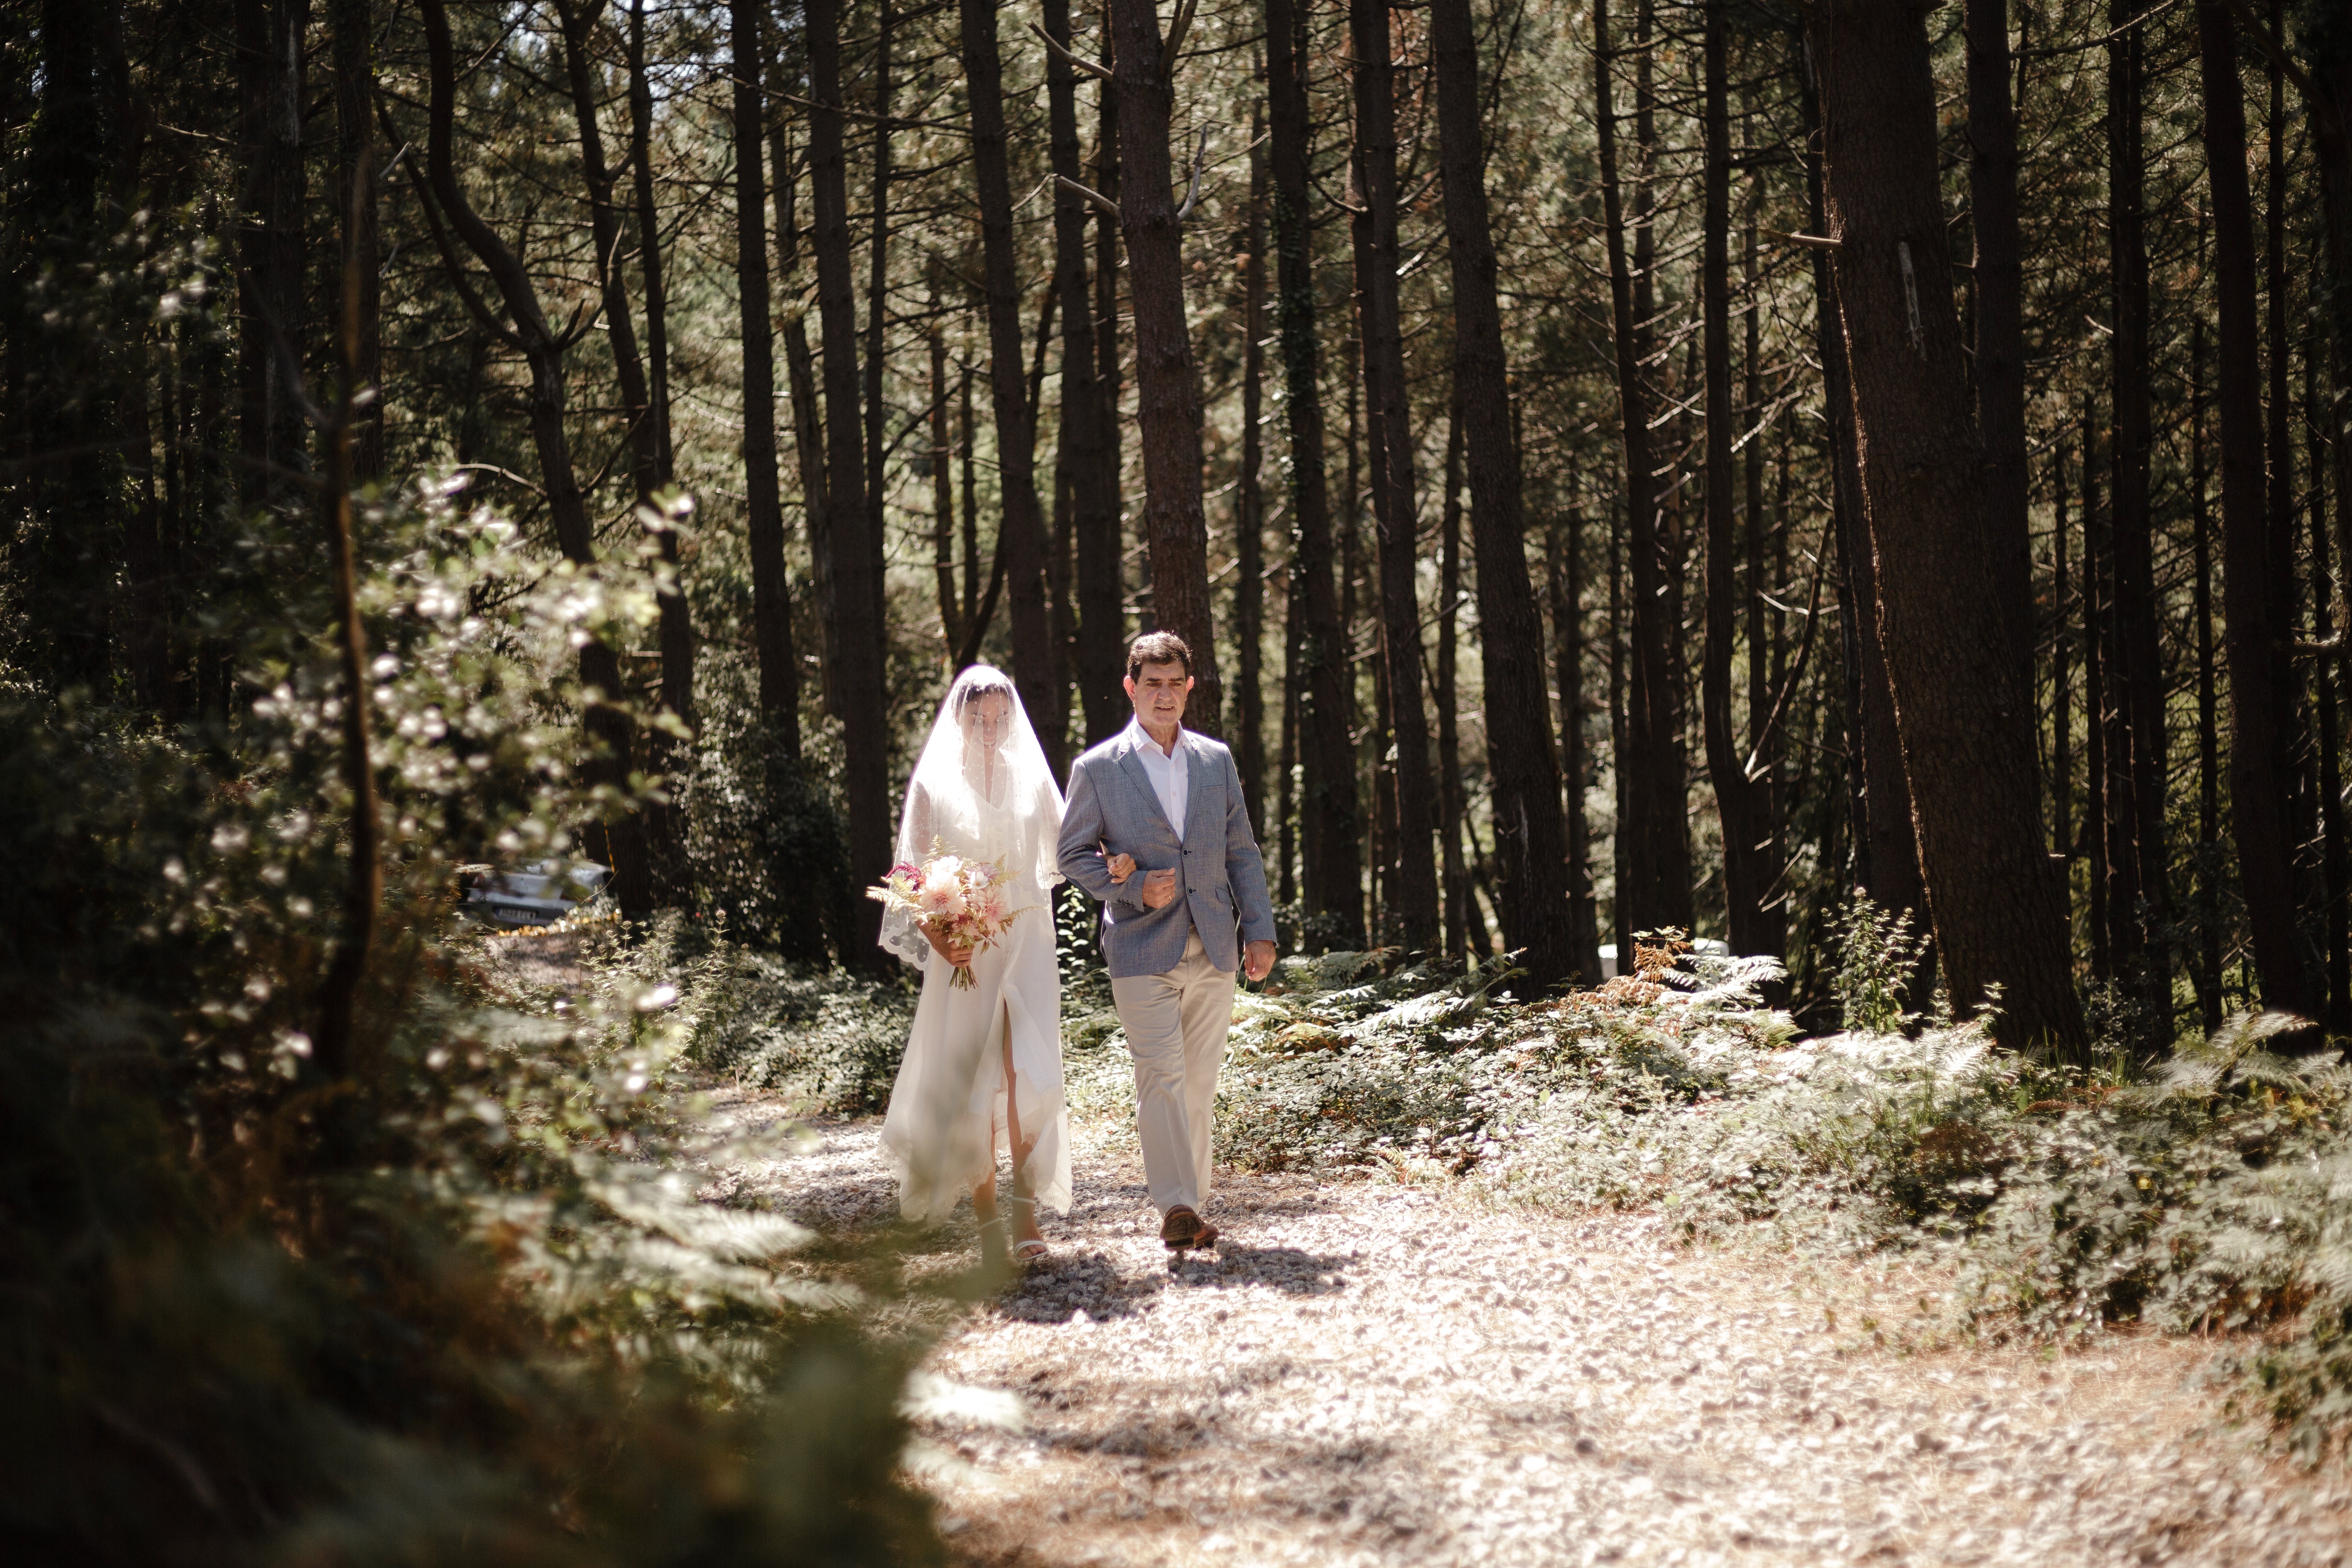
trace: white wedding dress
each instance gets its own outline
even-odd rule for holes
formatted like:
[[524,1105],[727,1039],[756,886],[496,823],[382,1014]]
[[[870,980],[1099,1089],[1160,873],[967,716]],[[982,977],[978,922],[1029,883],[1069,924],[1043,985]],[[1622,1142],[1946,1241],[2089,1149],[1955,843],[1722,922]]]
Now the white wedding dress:
[[[1012,1155],[1013,1126],[1030,1150],[1024,1170],[1035,1200],[1062,1214],[1070,1206],[1071,1174],[1059,1033],[1059,985],[1050,900],[1064,802],[1008,678],[980,665],[963,671],[950,691],[908,787],[897,852],[899,863],[919,865],[941,852],[1002,865],[1016,915],[1008,931],[973,957],[971,988],[951,986],[952,968],[905,913],[886,913],[881,943],[924,973],[921,995],[882,1129],[881,1145],[899,1173],[901,1215],[913,1221],[940,1221]],[[1004,1069],[1009,1042],[1013,1090],[1008,1114]]]

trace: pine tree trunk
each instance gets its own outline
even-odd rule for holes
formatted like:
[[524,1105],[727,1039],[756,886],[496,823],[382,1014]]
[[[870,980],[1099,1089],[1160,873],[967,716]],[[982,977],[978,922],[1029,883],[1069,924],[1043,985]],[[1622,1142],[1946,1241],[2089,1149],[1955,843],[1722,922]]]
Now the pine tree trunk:
[[[1063,185],[1055,194],[1055,275],[1061,312],[1064,349],[1061,364],[1059,449],[1068,479],[1076,557],[1077,681],[1087,745],[1110,738],[1129,721],[1120,682],[1124,670],[1124,619],[1120,577],[1118,489],[1106,431],[1107,412],[1098,371],[1099,339],[1087,278],[1087,203]],[[1049,50],[1045,60],[1051,170],[1058,178],[1085,183],[1076,121],[1075,71]],[[1073,45],[1068,0],[1045,0],[1044,23],[1047,33],[1066,48]]]
[[2084,399],[2082,424],[2082,826],[2091,894],[2091,979],[2115,981],[2115,791],[2110,787],[2116,762],[2107,752],[2107,740],[2115,731],[2107,694],[2107,547],[2105,519],[2098,509],[2098,456],[2091,446],[2096,406]]
[[[2347,866],[2336,658],[2323,653],[2313,660],[2320,892],[2318,932],[2328,991],[2325,1022],[2338,1032],[2352,1021],[2352,931],[2347,931],[2352,866]],[[2323,636],[2335,620],[2329,555],[2327,474],[2330,445],[2340,437],[2340,416],[2322,391],[2321,347],[2315,337],[2305,338],[2305,434],[2310,461],[2309,530],[2314,632]],[[2335,500],[2340,509],[2347,499],[2339,494]]]
[[2321,997],[2299,950],[2288,827],[2291,808],[2283,706],[2287,682],[2275,610],[2270,531],[2263,513],[2259,328],[2256,315],[2254,242],[2242,93],[2237,75],[2237,37],[2228,0],[2197,0],[2205,145],[2214,225],[2218,354],[2216,390],[2221,421],[2224,626],[2231,689],[2231,791],[2232,824],[2255,968],[2264,1005],[2315,1018]]
[[1277,867],[1276,872],[1276,900],[1286,913],[1297,902],[1297,838],[1295,789],[1299,739],[1301,632],[1304,617],[1297,605],[1301,579],[1295,570],[1287,574],[1288,590],[1286,595],[1285,647],[1280,738],[1276,769]]
[[[655,451],[653,476],[657,489],[674,482],[675,464],[671,428],[666,284],[652,166],[652,106],[645,34],[645,0],[631,0],[627,48],[631,162],[641,269],[645,286],[646,407]],[[695,695],[696,645],[688,603],[681,591],[661,594],[658,602],[664,703],[693,730],[700,727]],[[656,538],[663,560],[674,574],[683,570],[677,531],[665,528]],[[682,842],[688,824],[681,813],[675,826]],[[652,743],[668,750],[676,743],[657,734]],[[769,439],[772,465],[772,428]]]
[[1924,12],[1842,0],[1813,10],[1808,28],[1821,86],[1830,233],[1840,241],[1836,268],[1866,513],[1878,574],[1879,610],[1933,931],[1954,1006],[1971,1010],[2000,986],[2003,1009],[1994,1031],[2005,1045],[2077,1055],[2087,1042],[2069,970],[2056,874],[2041,844],[2030,688],[2009,635],[2025,613],[2000,605],[2005,579],[1999,551],[1983,536],[1984,491],[1950,293],[1948,244],[1937,184],[1935,100]]
[[893,46],[898,16],[888,0],[882,0],[877,8],[870,106],[865,118],[870,121],[872,139],[868,191],[866,307],[862,404],[866,511],[865,534],[870,557],[873,616],[887,640],[888,620],[886,586],[887,476],[886,469],[886,372],[887,368],[888,268],[892,167]]
[[1360,821],[1346,713],[1347,647],[1331,576],[1334,553],[1326,460],[1308,174],[1310,130],[1306,83],[1306,14],[1297,0],[1265,0],[1270,164],[1274,193],[1272,237],[1276,258],[1276,319],[1283,363],[1288,479],[1293,519],[1294,618],[1299,632],[1291,677],[1298,687],[1297,742],[1302,797],[1297,804],[1300,826],[1305,912],[1317,930],[1342,949],[1360,946]]
[[[1101,402],[1101,482],[1107,493],[1118,499],[1120,510],[1108,538],[1112,566],[1108,577],[1118,602],[1113,641],[1119,647],[1122,673],[1128,628],[1125,564],[1126,479],[1124,462],[1123,371],[1120,341],[1120,225],[1117,214],[1097,209],[1095,217],[1095,317],[1097,335],[1096,380]],[[1118,88],[1114,80],[1102,80],[1097,85],[1097,136],[1092,188],[1116,205],[1120,196]],[[1115,42],[1106,12],[1101,27],[1107,68],[1114,62]],[[1122,690],[1118,707],[1106,721],[1121,728],[1130,713]]]
[[[646,39],[646,0],[630,0],[627,42],[632,178],[646,298],[648,401],[656,443],[658,481],[666,486],[675,481],[675,460],[671,420],[667,284],[659,237],[661,232],[652,156],[653,103]],[[755,50],[743,58],[756,65],[757,26],[751,37]],[[749,78],[756,107],[761,76]]]
[[[1757,768],[1766,837],[1760,849],[1772,880],[1763,907],[1757,911],[1760,936],[1775,957],[1785,955],[1788,897],[1781,773],[1782,727],[1771,726],[1771,710],[1785,675],[1786,640],[1769,616],[1764,542],[1773,530],[1764,504],[1764,430],[1751,426],[1743,456],[1746,638],[1748,643],[1748,730],[1745,746]],[[1763,310],[1757,211],[1762,201],[1761,179],[1753,175],[1743,237],[1744,333],[1740,406],[1743,425],[1767,417],[1762,388],[1761,317]],[[1778,582],[1786,583],[1788,469],[1784,447],[1780,471]],[[1753,97],[1744,102],[1743,141],[1752,153]]]
[[1440,909],[1433,839],[1435,816],[1420,636],[1416,476],[1400,310],[1397,141],[1389,0],[1349,0],[1354,62],[1355,151],[1361,202],[1357,284],[1360,325],[1371,418],[1372,481],[1384,503],[1376,509],[1386,710],[1395,817],[1383,825],[1392,834],[1394,883],[1389,893],[1398,938],[1409,952],[1433,949],[1440,937]]
[[1245,248],[1242,279],[1243,307],[1242,451],[1235,507],[1236,569],[1234,617],[1237,684],[1234,748],[1251,821],[1263,831],[1265,777],[1263,671],[1264,584],[1263,406],[1267,180],[1267,164],[1260,142],[1264,127],[1253,120],[1248,218],[1241,242]]
[[[2217,680],[2212,590],[2211,531],[2209,503],[2210,476],[2206,449],[2204,405],[2206,324],[2202,313],[2192,314],[2189,363],[2193,594],[2197,666],[2199,838],[2198,874],[2199,990],[2201,1024],[2210,1037],[2222,1022],[2223,969],[2221,913],[2220,783]],[[2203,233],[2200,224],[2199,261],[2204,262]]]
[[[2265,52],[2268,100],[2265,199],[2265,300],[2270,357],[2268,362],[2270,556],[2275,632],[2288,644],[2299,640],[2298,519],[2300,505],[2292,428],[2290,312],[2294,310],[2287,231],[2292,195],[2287,183],[2287,121],[2282,58]],[[2303,961],[2310,973],[2315,1008],[2325,1007],[2324,955],[2313,940],[2321,922],[2325,870],[2312,851],[2321,837],[2314,742],[2313,704],[2306,701],[2301,660],[2283,658],[2279,712],[2292,803],[2292,838]],[[2267,33],[2276,38],[2285,33],[2283,0],[2270,0]]]
[[1526,564],[1519,454],[1512,438],[1509,392],[1496,294],[1497,268],[1485,191],[1478,53],[1468,0],[1431,0],[1430,19],[1455,327],[1455,375],[1463,413],[1485,655],[1486,710],[1496,806],[1497,878],[1507,941],[1523,951],[1529,991],[1538,992],[1572,974],[1576,961],[1569,935],[1568,883],[1559,790],[1539,654],[1541,629]]
[[743,392],[746,535],[752,575],[753,634],[760,707],[788,758],[800,756],[798,661],[793,635],[777,457],[773,355],[763,159],[762,70],[758,30],[761,7],[757,0],[730,0],[733,129],[736,162],[736,217]]
[[1171,189],[1174,177],[1170,156],[1171,91],[1158,17],[1150,0],[1108,0],[1108,10],[1115,37],[1123,187],[1119,200],[1135,324],[1139,429],[1145,483],[1145,534],[1149,547],[1154,617],[1159,626],[1181,636],[1192,649],[1194,688],[1186,710],[1187,727],[1213,736],[1223,730],[1223,702],[1206,565],[1206,526],[1202,479],[1201,394],[1185,310],[1181,224]]
[[[1824,426],[1829,437],[1833,521],[1840,542],[1843,588],[1841,609],[1847,640],[1850,779],[1856,885],[1882,910],[1908,913],[1921,931],[1928,924],[1908,786],[1896,731],[1893,690],[1879,623],[1877,571],[1869,539],[1845,338],[1841,325],[1836,272],[1829,251],[1811,249],[1815,290],[1817,345],[1823,368]],[[1822,157],[1821,104],[1810,76],[1801,79],[1811,130],[1807,156],[1811,228],[1818,236],[1828,230],[1829,212]],[[1924,964],[1906,1005],[1924,1008],[1933,971],[1932,957]]]
[[1561,731],[1569,894],[1569,920],[1574,960],[1573,976],[1583,985],[1601,984],[1597,915],[1591,882],[1590,833],[1584,804],[1584,784],[1590,764],[1585,739],[1583,591],[1583,514],[1580,503],[1570,501],[1563,526],[1550,535],[1549,580],[1553,629],[1553,678],[1558,692],[1558,721]]
[[[382,367],[378,193],[381,173],[374,141],[374,84],[372,0],[331,0],[329,22],[336,86],[339,186],[336,215],[342,233],[342,276],[357,281],[357,349],[352,372],[363,386],[381,387]],[[351,439],[353,479],[363,484],[379,481],[384,469],[382,396],[359,412]]]
[[1465,805],[1458,736],[1457,640],[1461,597],[1460,565],[1463,468],[1463,435],[1457,409],[1449,420],[1440,528],[1438,643],[1435,669],[1440,826],[1445,901],[1444,952],[1456,958],[1469,954],[1468,880],[1461,843]]
[[1731,447],[1738,417],[1731,392],[1728,258],[1730,152],[1727,101],[1727,43],[1724,0],[1707,0],[1705,16],[1705,72],[1702,300],[1706,415],[1705,497],[1706,543],[1702,706],[1706,749],[1721,826],[1727,937],[1733,953],[1778,955],[1780,921],[1764,909],[1776,879],[1768,786],[1761,776],[1751,778],[1735,722],[1732,689],[1738,607],[1736,498]]
[[2016,107],[2011,99],[2008,0],[1967,0],[1965,8],[1969,162],[1969,218],[1974,238],[1975,411],[1985,450],[1986,528],[2000,552],[2006,576],[2002,603],[2027,617],[2013,631],[2018,657],[2030,662],[2032,633],[2019,183]]
[[938,320],[940,310],[941,268],[934,264],[931,298],[934,321],[928,334],[929,359],[929,410],[933,553],[936,596],[940,620],[943,660],[952,661],[963,640],[961,605],[958,592],[955,552],[954,443],[951,429],[945,342]]
[[[827,517],[839,637],[839,667],[834,682],[843,729],[850,882],[853,888],[887,868],[894,833],[890,809],[885,629],[874,614],[877,599],[857,412],[860,406],[856,315],[844,147],[838,0],[809,0],[805,13],[812,97],[810,155],[819,315],[824,343],[824,427],[828,455]],[[880,906],[862,899],[856,900],[856,931],[847,961],[879,969],[887,961],[877,944]]]
[[[829,528],[830,500],[821,407],[800,282],[800,231],[796,213],[797,175],[791,155],[787,118],[780,110],[769,130],[770,164],[772,174],[782,329],[785,346],[786,386],[801,501],[811,555],[811,598],[817,607],[821,698],[829,712],[838,715],[841,703],[835,684],[840,647],[836,595],[834,592]],[[780,49],[764,61],[769,101],[782,104],[793,81]]]
[[1063,716],[1066,699],[1057,689],[1045,573],[1045,533],[1034,472],[1034,420],[1024,372],[1024,349],[995,7],[991,0],[960,0],[962,53],[970,99],[974,175],[983,247],[983,269],[991,358],[990,392],[997,440],[1009,618],[1014,678],[1057,780],[1066,773]]
[[247,183],[252,216],[246,252],[247,317],[240,335],[244,352],[246,457],[257,466],[257,497],[274,504],[296,505],[299,475],[309,468],[307,440],[289,369],[273,345],[279,335],[293,347],[294,370],[300,370],[309,339],[305,300],[307,167],[302,150],[302,125],[308,95],[305,63],[310,0],[248,0],[239,9],[240,41],[250,52],[251,82],[245,89],[249,107],[254,172]]
[[2070,563],[2068,553],[2069,507],[2066,431],[2062,425],[2052,444],[2053,502],[2053,747],[2050,774],[2053,844],[2062,861],[2062,883],[2070,942],[2073,925],[2071,863],[2076,853],[2073,826],[2072,649]]
[[1690,855],[1684,806],[1684,769],[1671,694],[1674,635],[1664,608],[1649,405],[1641,370],[1646,334],[1641,299],[1646,269],[1637,278],[1629,265],[1615,116],[1610,78],[1612,62],[1607,0],[1594,0],[1594,85],[1601,178],[1609,267],[1632,584],[1630,688],[1625,705],[1625,734],[1617,759],[1622,805],[1617,833],[1622,868],[1616,894],[1621,932],[1692,925]]
[[[2111,341],[2114,395],[2112,550],[2115,672],[2125,758],[2117,759],[2121,837],[2114,917],[2120,940],[2117,967],[2137,1002],[2147,1029],[2140,1049],[2150,1056],[2169,1048],[2171,979],[2163,933],[2170,924],[2164,801],[2168,750],[2154,561],[2154,525],[2151,506],[2150,325],[2143,130],[2145,28],[2132,25],[2111,43],[2109,85],[2110,247],[2115,335]],[[2111,19],[2117,27],[2133,21],[2140,8],[2131,0],[2111,0]]]

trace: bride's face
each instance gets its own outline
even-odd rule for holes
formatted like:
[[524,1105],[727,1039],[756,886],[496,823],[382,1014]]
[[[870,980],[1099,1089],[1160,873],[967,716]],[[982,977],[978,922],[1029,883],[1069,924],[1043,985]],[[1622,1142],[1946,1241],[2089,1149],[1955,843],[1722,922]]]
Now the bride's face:
[[1009,695],[1001,690],[987,690],[962,706],[960,719],[967,746],[976,744],[983,755],[992,753],[1002,749],[1010,736],[1012,726],[1012,702]]

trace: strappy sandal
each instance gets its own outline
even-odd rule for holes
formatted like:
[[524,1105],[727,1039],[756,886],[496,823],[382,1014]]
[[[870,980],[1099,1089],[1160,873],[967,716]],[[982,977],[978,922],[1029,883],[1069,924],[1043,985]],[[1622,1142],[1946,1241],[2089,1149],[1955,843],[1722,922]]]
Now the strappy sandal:
[[1001,1215],[978,1224],[982,1268],[993,1272],[1008,1266],[1007,1231],[1005,1219]]
[[[1024,1267],[1041,1261],[1050,1255],[1050,1247],[1041,1237],[1026,1237],[1013,1243],[1011,1252],[1013,1261]],[[1016,1193],[1000,1196],[999,1202],[1009,1206],[1018,1206],[1028,1210],[1034,1225],[1035,1198]]]

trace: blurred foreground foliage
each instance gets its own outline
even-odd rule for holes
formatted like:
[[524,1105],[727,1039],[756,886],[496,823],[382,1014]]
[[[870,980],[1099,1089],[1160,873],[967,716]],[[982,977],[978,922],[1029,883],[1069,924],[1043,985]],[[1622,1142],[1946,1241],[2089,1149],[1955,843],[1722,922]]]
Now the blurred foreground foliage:
[[652,565],[552,566],[449,486],[372,510],[362,535],[386,891],[348,1074],[327,1078],[310,1053],[320,978],[338,936],[349,805],[334,769],[341,694],[323,633],[332,623],[299,521],[249,523],[221,590],[243,691],[237,720],[164,734],[124,714],[8,686],[0,701],[0,1531],[12,1561],[87,1563],[853,1563],[936,1560],[927,1502],[903,1481],[901,1395],[913,1352],[859,1331],[857,1280],[792,1261],[806,1233],[781,1215],[696,1202],[688,1168],[698,1130],[675,1065],[700,1002],[664,982],[664,935],[612,927],[597,962],[541,985],[455,924],[460,865],[566,852],[580,827],[646,787],[585,785],[569,671],[579,637],[641,627],[654,612]]
[[[2283,1057],[2264,1047],[2291,1020],[2243,1015],[2148,1078],[2052,1068],[1993,1048],[1981,1022],[1902,1013],[1898,1002],[1918,951],[1901,923],[1864,904],[1847,913],[1838,1001],[1849,1027],[1827,1037],[1801,1037],[1790,1017],[1761,1004],[1771,961],[1707,956],[1674,939],[1640,949],[1640,973],[1540,1002],[1514,1000],[1506,960],[1464,971],[1375,952],[1285,959],[1263,992],[1241,994],[1217,1106],[1216,1157],[1245,1168],[1355,1171],[1411,1181],[1462,1179],[1499,1200],[1563,1212],[1601,1207],[1659,1212],[1693,1240],[1765,1231],[1797,1248],[1932,1250],[1956,1268],[1948,1324],[1971,1334],[2063,1336],[2125,1321],[2174,1332],[2221,1333],[2239,1407],[2268,1418],[2284,1446],[2310,1459],[2345,1453],[2352,1416],[2352,1076],[2335,1053]],[[1070,1102],[1079,1114],[1122,1114],[1132,1101],[1117,1019],[1106,998],[1080,991],[1065,1002]]]

